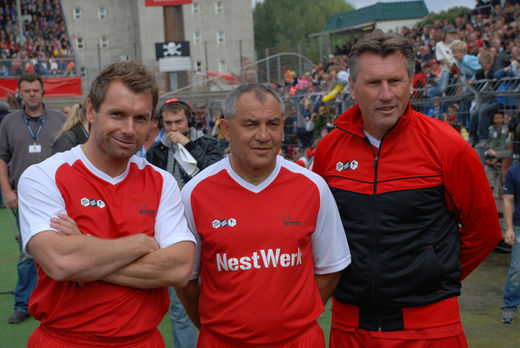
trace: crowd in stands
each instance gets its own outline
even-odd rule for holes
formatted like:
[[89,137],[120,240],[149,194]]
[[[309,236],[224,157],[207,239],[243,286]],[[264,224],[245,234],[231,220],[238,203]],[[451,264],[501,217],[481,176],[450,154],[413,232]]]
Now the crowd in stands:
[[0,76],[17,76],[25,72],[35,72],[42,76],[51,75],[71,75],[75,74],[74,56],[59,0],[21,0],[21,17],[22,29],[19,25],[16,0],[0,0]]

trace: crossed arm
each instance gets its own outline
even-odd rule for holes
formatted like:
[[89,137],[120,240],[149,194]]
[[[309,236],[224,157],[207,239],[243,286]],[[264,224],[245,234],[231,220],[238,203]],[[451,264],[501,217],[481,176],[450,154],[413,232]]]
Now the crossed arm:
[[139,234],[113,239],[103,239],[92,236],[81,234],[74,221],[65,215],[59,214],[58,218],[51,219],[51,227],[55,228],[58,232],[50,230],[41,232],[31,238],[27,245],[27,250],[38,262],[48,276],[58,281],[78,281],[83,282],[101,280],[128,287],[143,288],[154,288],[172,285],[186,285],[193,265],[194,244],[190,242],[180,242],[161,250],[154,238],[143,234]]

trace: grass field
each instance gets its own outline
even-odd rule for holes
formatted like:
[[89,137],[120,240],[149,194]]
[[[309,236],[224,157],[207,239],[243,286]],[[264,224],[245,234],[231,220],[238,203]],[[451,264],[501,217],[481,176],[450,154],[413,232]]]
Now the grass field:
[[[506,276],[510,255],[493,253],[483,264],[464,281],[460,303],[462,320],[470,348],[520,348],[520,315],[519,313],[514,324],[508,325],[502,324],[499,320],[501,312],[500,307],[502,303],[502,290]],[[31,318],[23,323],[14,325],[8,324],[7,320],[13,309],[13,295],[8,291],[14,289],[16,282],[16,266],[18,255],[18,248],[9,224],[5,208],[0,210],[0,314],[0,348],[17,348],[25,347],[28,338],[32,331],[38,326],[38,322]],[[167,315],[159,327],[167,347],[173,347],[169,319]],[[324,314],[319,319],[320,324],[324,330],[325,337],[328,338],[331,312],[330,313],[330,301]]]

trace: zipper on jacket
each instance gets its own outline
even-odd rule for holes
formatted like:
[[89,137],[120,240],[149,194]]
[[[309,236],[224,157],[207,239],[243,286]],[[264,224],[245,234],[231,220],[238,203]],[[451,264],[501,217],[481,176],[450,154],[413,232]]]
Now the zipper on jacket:
[[[365,135],[365,140],[368,144],[375,158],[373,163],[374,171],[373,207],[374,207],[373,211],[376,212],[377,189],[378,171],[378,167],[380,156],[380,154],[384,138],[393,130],[395,129],[401,120],[403,115],[407,113],[410,106],[409,104],[404,112],[394,125],[384,134],[380,141],[380,143],[376,154],[369,140]],[[373,250],[370,268],[371,274],[371,291],[372,299],[376,316],[378,331],[382,331],[382,322],[381,315],[378,308],[376,299],[375,290],[375,278],[373,270],[374,265],[375,261],[376,232],[377,224],[375,223],[376,219],[372,219],[374,226],[372,236],[372,250]]]
[[[371,242],[373,252],[371,254],[370,270],[371,296],[374,307],[378,329],[378,331],[381,331],[382,323],[381,316],[377,304],[375,292],[375,282],[374,271],[375,257],[376,237],[376,233],[377,227],[376,220],[375,218],[371,220],[373,225],[372,230],[372,238]],[[368,138],[365,135],[365,140],[370,148],[374,157],[373,165],[374,169],[374,176],[373,199],[373,212],[376,212],[377,185],[378,163],[380,156],[380,152],[382,139],[376,154],[373,147]]]
[[[373,267],[374,267],[376,255],[376,246],[377,242],[376,238],[377,230],[377,225],[375,217],[374,220],[374,227],[372,235],[372,261],[371,266],[372,268],[371,273],[372,295],[372,299],[374,304],[374,308],[376,315],[378,330],[381,331],[382,323],[381,316],[378,307],[375,290],[376,289],[375,282],[375,276]],[[379,161],[382,142],[381,138],[381,142],[374,160],[374,180],[373,201],[374,213],[378,212],[377,211],[377,190],[378,168],[378,163]]]

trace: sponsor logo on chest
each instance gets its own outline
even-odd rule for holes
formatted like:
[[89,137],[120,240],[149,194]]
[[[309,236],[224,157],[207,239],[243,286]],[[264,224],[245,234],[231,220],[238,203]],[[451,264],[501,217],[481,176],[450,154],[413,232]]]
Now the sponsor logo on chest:
[[227,253],[217,253],[216,256],[217,268],[218,272],[222,272],[237,271],[241,270],[245,271],[253,269],[285,268],[302,265],[302,254],[299,248],[298,248],[296,253],[282,253],[280,248],[274,249],[269,249],[260,249],[259,251],[255,251],[250,255],[239,257],[228,257]]
[[237,223],[236,220],[237,219],[231,218],[229,219],[224,219],[220,220],[216,219],[212,222],[212,226],[214,229],[230,227],[235,227]]
[[343,162],[339,161],[336,165],[336,169],[338,172],[352,170],[356,170],[358,167],[358,161],[354,160],[350,161]]
[[91,199],[85,197],[81,199],[81,204],[86,207],[94,207],[103,208],[105,207],[105,203],[101,200]]

